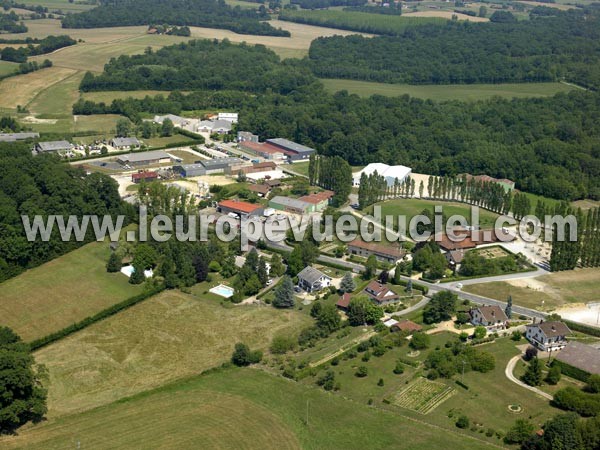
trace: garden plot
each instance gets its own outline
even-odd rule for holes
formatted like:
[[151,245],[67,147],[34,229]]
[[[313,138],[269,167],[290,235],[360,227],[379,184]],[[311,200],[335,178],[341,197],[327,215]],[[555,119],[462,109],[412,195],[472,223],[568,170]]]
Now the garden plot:
[[420,377],[413,382],[406,388],[395,395],[392,403],[403,408],[410,409],[422,414],[427,414],[435,409],[442,403],[456,393],[454,389],[442,383],[430,381],[425,378]]

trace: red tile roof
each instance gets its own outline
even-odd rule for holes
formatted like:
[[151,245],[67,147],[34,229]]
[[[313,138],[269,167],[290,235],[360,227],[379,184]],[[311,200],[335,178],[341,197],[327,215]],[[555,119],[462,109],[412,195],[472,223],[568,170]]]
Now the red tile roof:
[[258,152],[272,154],[286,154],[286,151],[268,143],[260,143],[245,141],[239,144],[241,146]]
[[259,193],[265,195],[269,193],[271,189],[271,187],[267,185],[262,184],[258,185],[249,185],[248,188],[250,191]]
[[344,293],[341,297],[336,304],[336,306],[337,306],[344,309],[348,308],[351,299],[351,295],[348,293]]
[[374,280],[369,283],[365,289],[365,291],[371,299],[375,300],[378,304],[386,301],[394,300],[400,297],[392,291],[386,286],[382,284],[375,280]]
[[317,204],[330,199],[334,194],[334,192],[330,191],[323,191],[321,192],[315,193],[304,196],[299,198],[299,200],[314,204]]
[[158,178],[158,173],[154,171],[145,171],[143,172],[139,172],[132,174],[132,181],[146,179],[153,179]]
[[377,254],[393,257],[399,259],[403,257],[405,253],[402,249],[397,246],[391,245],[385,245],[381,243],[373,242],[367,242],[357,239],[348,244],[348,247],[354,247],[358,248]]
[[260,208],[262,206],[258,204],[254,204],[242,201],[230,200],[224,200],[219,203],[219,207],[223,207],[240,212],[245,213],[250,213]]
[[402,319],[392,326],[392,328],[397,328],[401,331],[405,331],[412,332],[420,331],[422,330],[422,326],[411,321],[406,319]]

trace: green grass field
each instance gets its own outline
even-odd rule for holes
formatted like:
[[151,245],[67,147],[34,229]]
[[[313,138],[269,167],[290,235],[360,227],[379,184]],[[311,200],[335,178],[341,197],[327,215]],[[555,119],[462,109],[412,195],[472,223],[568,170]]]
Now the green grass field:
[[33,449],[70,448],[80,442],[82,448],[120,448],[133,447],[151,449],[159,448],[186,449],[204,448],[321,449],[343,448],[348,449],[382,449],[387,448],[410,449],[442,448],[463,449],[477,449],[490,448],[489,444],[463,434],[456,429],[442,430],[417,419],[386,412],[308,387],[252,369],[227,369],[182,381],[80,414],[54,419],[22,431],[19,436],[2,438],[0,442],[6,449],[27,447]]
[[115,91],[93,92],[86,92],[81,94],[83,99],[93,101],[98,103],[103,102],[109,104],[116,99],[124,99],[129,98],[142,99],[147,96],[154,96],[160,94],[164,95],[165,97],[169,95],[170,91],[142,90],[138,91]]
[[[436,205],[442,206],[442,212],[448,218],[453,215],[460,215],[466,218],[469,223],[471,222],[471,207],[461,203],[438,201],[415,199],[395,199],[376,204],[381,206],[382,219],[387,215],[394,215],[394,224],[397,224],[397,218],[400,214],[406,216],[406,223],[408,228],[410,221],[415,215],[419,215],[423,210],[427,209],[433,212]],[[486,229],[493,228],[496,219],[499,215],[482,209],[479,209],[479,224],[482,229]],[[373,210],[373,206],[366,209],[368,213],[372,214]]]
[[13,73],[17,70],[18,66],[18,64],[6,61],[0,61],[0,76],[3,76],[8,75]]
[[381,34],[396,34],[410,28],[424,24],[429,24],[434,23],[443,24],[448,20],[443,18],[429,17],[414,17],[408,18],[401,16],[376,14],[361,12],[325,9],[327,10],[286,10],[280,14],[279,19],[306,24],[363,32]]
[[220,282],[215,281],[198,285],[193,289],[194,295],[173,291],[167,291],[36,352],[36,361],[45,364],[50,373],[49,409],[52,416],[90,409],[148,389],[155,388],[174,380],[193,375],[228,361],[235,343],[245,342],[252,347],[267,348],[273,334],[281,332],[295,333],[313,320],[297,311],[277,310],[271,307],[233,306],[228,302],[223,306],[222,299],[205,291]]
[[600,269],[593,268],[591,269],[578,269],[574,271],[559,272],[529,280],[516,281],[511,283],[503,282],[484,283],[464,286],[463,290],[476,294],[504,301],[511,295],[515,304],[540,310],[550,311],[570,303],[585,303],[598,301],[597,287],[600,276]]
[[345,90],[352,94],[356,94],[362,97],[368,97],[372,95],[380,95],[392,97],[406,95],[413,97],[443,101],[447,100],[474,101],[498,96],[507,98],[522,97],[538,97],[551,96],[560,92],[567,92],[575,88],[561,83],[526,83],[504,84],[442,85],[416,85],[394,84],[338,79],[320,79],[329,91],[334,92]]
[[129,284],[127,278],[120,273],[112,274],[107,273],[105,267],[110,251],[106,243],[91,243],[41,266],[30,270],[18,276],[0,284],[0,323],[12,328],[27,341],[41,337],[61,329],[118,302],[141,292],[141,287]]

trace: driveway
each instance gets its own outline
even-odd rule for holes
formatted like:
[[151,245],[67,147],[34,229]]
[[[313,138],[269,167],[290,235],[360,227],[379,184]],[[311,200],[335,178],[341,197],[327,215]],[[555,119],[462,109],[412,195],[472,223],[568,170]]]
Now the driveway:
[[505,374],[508,379],[514,383],[539,395],[549,400],[553,400],[553,396],[535,387],[526,384],[514,376],[514,369],[517,363],[520,359],[522,355],[517,355],[509,360],[505,370]]

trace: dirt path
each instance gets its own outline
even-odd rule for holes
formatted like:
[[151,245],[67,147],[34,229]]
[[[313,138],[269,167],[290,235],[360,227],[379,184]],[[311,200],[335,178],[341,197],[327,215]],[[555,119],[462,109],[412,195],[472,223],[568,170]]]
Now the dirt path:
[[526,384],[514,376],[514,370],[515,366],[521,357],[521,355],[517,355],[508,362],[505,370],[505,374],[508,379],[514,383],[539,395],[549,400],[553,400],[553,396],[535,387]]

